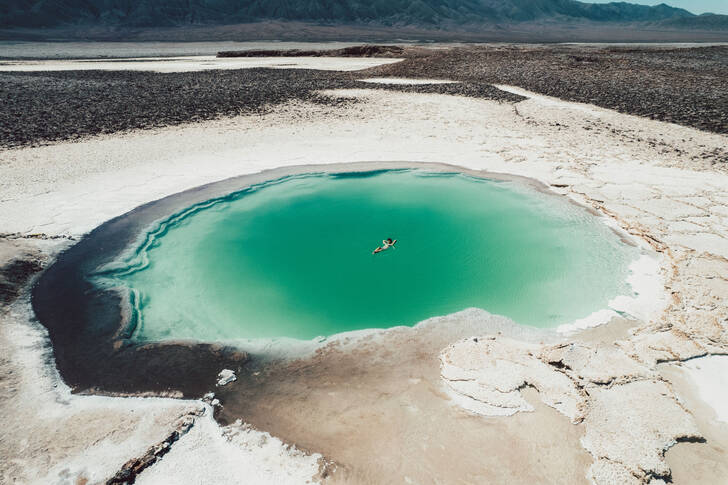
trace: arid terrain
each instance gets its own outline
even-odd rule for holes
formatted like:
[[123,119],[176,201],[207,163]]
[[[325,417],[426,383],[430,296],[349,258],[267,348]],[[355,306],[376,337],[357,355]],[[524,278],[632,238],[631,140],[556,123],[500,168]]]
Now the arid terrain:
[[[719,133],[728,133],[728,87],[724,81],[728,76],[728,46],[685,48],[666,47],[632,47],[496,45],[492,46],[433,49],[410,47],[404,49],[402,62],[351,72],[324,71],[305,69],[253,69],[185,72],[91,71],[55,71],[5,72],[0,61],[0,95],[4,101],[4,109],[0,114],[0,145],[10,147],[76,138],[81,136],[176,124],[258,112],[292,100],[301,100],[330,105],[341,103],[342,99],[322,97],[320,91],[326,89],[363,88],[395,89],[408,92],[452,94],[487,99],[517,101],[518,97],[493,89],[494,85],[513,85],[542,94]],[[456,84],[428,85],[364,85],[357,81],[370,77],[393,77],[456,80]]]
[[[7,424],[0,432],[0,482],[17,483],[237,483],[244,476],[254,483],[502,483],[605,484],[725,483],[728,479],[728,427],[724,376],[728,368],[728,113],[728,47],[480,45],[430,48],[409,45],[400,58],[357,58],[159,59],[127,61],[123,71],[104,61],[91,71],[78,61],[0,61],[0,146],[0,413]],[[588,322],[557,330],[534,330],[478,308],[435,317],[412,327],[339,335],[277,360],[230,358],[231,348],[186,341],[173,362],[152,346],[137,345],[115,330],[94,335],[92,326],[62,333],[56,323],[68,319],[70,327],[101,314],[120,320],[120,308],[93,308],[76,320],[73,308],[39,306],[45,288],[62,288],[64,275],[50,266],[80,241],[92,255],[108,251],[90,232],[111,220],[132,221],[146,210],[170,210],[179,192],[195,197],[281,171],[432,167],[442,166],[518,179],[580,205],[644,252],[629,281],[637,294],[613,303],[606,324],[590,328]],[[127,378],[122,390],[101,379],[119,361]],[[219,386],[216,375],[226,367],[237,379]],[[80,359],[100,373],[72,373]],[[134,390],[141,374],[153,385]],[[81,344],[104,343],[85,353]],[[200,355],[215,357],[198,365]]]

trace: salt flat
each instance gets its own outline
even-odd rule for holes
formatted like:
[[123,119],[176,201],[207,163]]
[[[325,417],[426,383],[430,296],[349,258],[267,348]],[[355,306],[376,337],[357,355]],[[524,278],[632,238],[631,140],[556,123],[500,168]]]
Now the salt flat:
[[366,78],[359,81],[364,82],[378,84],[407,85],[416,85],[439,84],[446,84],[455,83],[459,81],[436,79],[425,79],[391,78]]
[[[48,258],[101,223],[139,205],[199,185],[275,167],[369,161],[395,167],[397,161],[435,162],[526,177],[593,209],[651,251],[658,260],[664,306],[632,310],[639,318],[558,337],[477,335],[426,351],[421,362],[391,357],[408,350],[429,325],[409,335],[393,332],[374,337],[368,351],[350,361],[334,346],[320,350],[316,361],[321,367],[396,360],[391,377],[366,364],[360,379],[381,396],[371,400],[370,414],[343,425],[321,411],[336,412],[333,404],[345,402],[348,380],[332,378],[333,388],[316,387],[327,376],[315,375],[306,380],[309,401],[295,401],[296,409],[282,399],[266,399],[265,388],[253,397],[262,409],[245,415],[260,430],[297,445],[305,438],[304,454],[273,453],[278,461],[266,466],[263,453],[242,454],[246,467],[285,466],[293,483],[322,479],[317,452],[332,462],[330,482],[380,483],[387,478],[397,481],[476,480],[557,483],[661,483],[660,476],[690,476],[706,484],[728,481],[721,448],[728,445],[726,423],[706,421],[713,398],[687,385],[674,385],[660,371],[665,365],[690,382],[678,364],[685,359],[728,352],[728,264],[727,167],[699,156],[726,146],[726,136],[555,99],[504,86],[529,98],[517,104],[453,96],[364,89],[329,90],[321,94],[357,101],[335,107],[300,101],[286,102],[261,115],[250,115],[89,138],[45,146],[0,151],[0,226],[5,233],[17,233],[12,251]],[[2,472],[10,479],[43,484],[49,469],[72,479],[98,477],[157,443],[184,417],[203,406],[197,402],[131,398],[102,398],[125,404],[107,406],[109,429],[100,436],[83,436],[98,396],[70,396],[49,372],[17,381],[17,397],[2,404],[8,422],[25,423],[22,443],[7,433],[1,439],[10,463]],[[419,450],[440,465],[458,460],[460,468],[442,477],[444,466],[426,467],[414,460],[369,461],[372,443],[420,445],[432,430],[382,429],[372,415],[398,410],[407,421],[418,413],[432,420],[448,417],[454,428],[437,429],[438,440]],[[37,369],[53,369],[44,358],[49,346],[21,300],[2,315],[2,354],[18,356],[3,362],[5,374],[19,372],[22,362],[35,359]],[[204,481],[206,470],[191,466],[200,448],[189,443],[217,443],[222,429],[200,420],[160,462],[139,475],[153,477],[157,466],[185,471],[190,480]],[[119,442],[132,444],[99,469],[84,469],[77,460],[78,453]],[[534,426],[551,442],[554,434],[564,438],[544,462],[525,445]],[[66,433],[74,433],[74,447],[64,448],[44,423],[32,419],[36,412],[67,420]],[[129,425],[130,414],[149,405],[162,414],[139,435],[138,426]],[[494,345],[507,368],[498,374],[504,381],[494,384],[485,347]],[[228,446],[250,447],[250,440],[231,441],[217,464],[236,483]],[[222,390],[223,413],[232,418],[238,405],[234,397],[236,383]],[[501,443],[506,434],[513,442],[491,449],[484,459],[478,443]],[[450,318],[464,324],[487,317],[468,312]],[[29,409],[35,386],[44,388],[42,405]],[[15,332],[36,332],[33,345],[20,344]],[[323,428],[329,427],[341,441],[324,442]],[[266,415],[281,417],[275,428],[265,429]],[[300,413],[308,418],[291,424],[282,417]],[[351,440],[363,426],[368,432],[359,440]],[[23,238],[37,233],[57,240]],[[698,440],[709,435],[709,443],[681,443]],[[52,454],[28,451],[53,448]],[[472,430],[456,436],[455,429]],[[461,436],[469,446],[458,447]]]
[[334,70],[338,71],[354,71],[398,62],[402,59],[339,57],[282,57],[220,58],[213,56],[184,56],[186,57],[134,58],[107,60],[93,59],[63,60],[36,60],[0,61],[0,71],[15,72],[73,71],[82,70],[129,71],[147,71],[164,73],[179,72],[192,72],[210,70],[224,70],[254,68]]

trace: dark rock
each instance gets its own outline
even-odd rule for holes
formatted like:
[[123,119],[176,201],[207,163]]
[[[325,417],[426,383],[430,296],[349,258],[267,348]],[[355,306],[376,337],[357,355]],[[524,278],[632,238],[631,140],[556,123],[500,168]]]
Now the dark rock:
[[40,261],[33,259],[16,259],[0,269],[0,305],[8,304],[15,300],[19,295],[22,289],[26,286],[33,275],[40,271],[43,267]]
[[225,58],[234,57],[396,57],[404,54],[404,48],[400,46],[360,45],[340,49],[318,50],[301,50],[297,49],[287,50],[253,50],[231,51],[223,51],[218,53],[217,57]]

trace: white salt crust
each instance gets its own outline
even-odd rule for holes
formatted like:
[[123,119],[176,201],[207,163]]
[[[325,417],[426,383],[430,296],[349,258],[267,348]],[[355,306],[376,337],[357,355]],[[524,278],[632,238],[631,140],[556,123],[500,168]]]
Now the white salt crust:
[[[542,347],[529,359],[517,345],[500,348],[514,361],[515,382],[521,369],[537,369],[546,404],[560,406],[564,414],[591,426],[584,446],[595,458],[589,477],[596,483],[609,483],[614,476],[648,477],[666,470],[659,453],[673,444],[676,435],[692,436],[696,432],[668,390],[651,375],[655,362],[686,359],[707,353],[725,353],[728,286],[728,219],[724,194],[728,176],[720,164],[714,164],[702,154],[726,147],[726,136],[626,115],[587,105],[567,103],[506,86],[501,88],[530,97],[517,105],[445,95],[401,93],[362,89],[325,92],[364,101],[340,109],[295,102],[273,108],[270,113],[99,137],[41,147],[0,151],[0,228],[9,233],[78,236],[140,204],[203,184],[275,167],[361,161],[394,161],[447,162],[463,167],[530,177],[611,217],[620,228],[645,241],[664,256],[634,270],[636,300],[612,302],[613,308],[643,319],[629,337],[604,347],[590,347],[566,341],[565,347]],[[13,404],[4,406],[9,431],[26,434],[19,464],[4,461],[27,483],[47,483],[82,474],[97,482],[162,439],[180,417],[205,409],[203,404],[169,399],[120,398],[70,395],[47,358],[47,338],[21,310],[2,317],[3,351],[19,379]],[[216,464],[232,478],[244,467],[254,467],[258,457],[239,445],[244,466],[209,454],[210,466],[194,471],[198,443],[219,443],[223,430],[197,416],[198,422],[168,455],[141,475],[154,473],[157,466],[186,470],[188,481],[203,480]],[[579,406],[565,407],[586,397],[558,391],[552,376],[540,363],[565,362],[582,373],[570,377],[595,388],[589,403],[597,414],[587,415]],[[312,457],[282,453],[268,471],[288,470],[300,484],[312,478]],[[723,393],[711,394],[725,365],[695,368],[694,378],[708,403],[726,399]],[[633,412],[627,431],[599,425],[613,420],[615,409],[643,409],[650,402],[651,416]],[[494,404],[471,398],[464,388],[453,392],[459,404],[490,415]],[[611,435],[638,430],[650,439],[614,442]],[[87,431],[93,417],[98,429],[108,429],[112,438],[99,440]],[[57,447],[50,433],[66,422],[64,447]],[[657,274],[663,279],[663,289],[644,282]],[[278,452],[261,451],[261,463]],[[477,377],[488,367],[471,369]],[[669,421],[681,423],[679,427],[664,426]],[[605,461],[607,455],[625,462]],[[530,370],[521,376],[531,381]]]

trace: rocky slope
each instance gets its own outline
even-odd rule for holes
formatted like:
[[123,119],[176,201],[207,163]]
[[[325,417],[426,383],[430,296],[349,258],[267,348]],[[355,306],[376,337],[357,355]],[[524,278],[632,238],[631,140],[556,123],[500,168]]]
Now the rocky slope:
[[337,24],[427,25],[436,26],[459,24],[485,24],[533,21],[555,21],[560,23],[578,21],[615,22],[670,22],[676,27],[700,28],[704,23],[711,28],[728,28],[728,16],[696,16],[687,11],[662,4],[653,7],[622,2],[595,4],[569,0],[377,0],[364,2],[360,0],[310,0],[305,2],[292,0],[108,0],[97,1],[80,0],[10,0],[0,4],[0,27],[53,27],[63,25],[94,25],[134,27],[233,24],[272,20],[323,22]]

